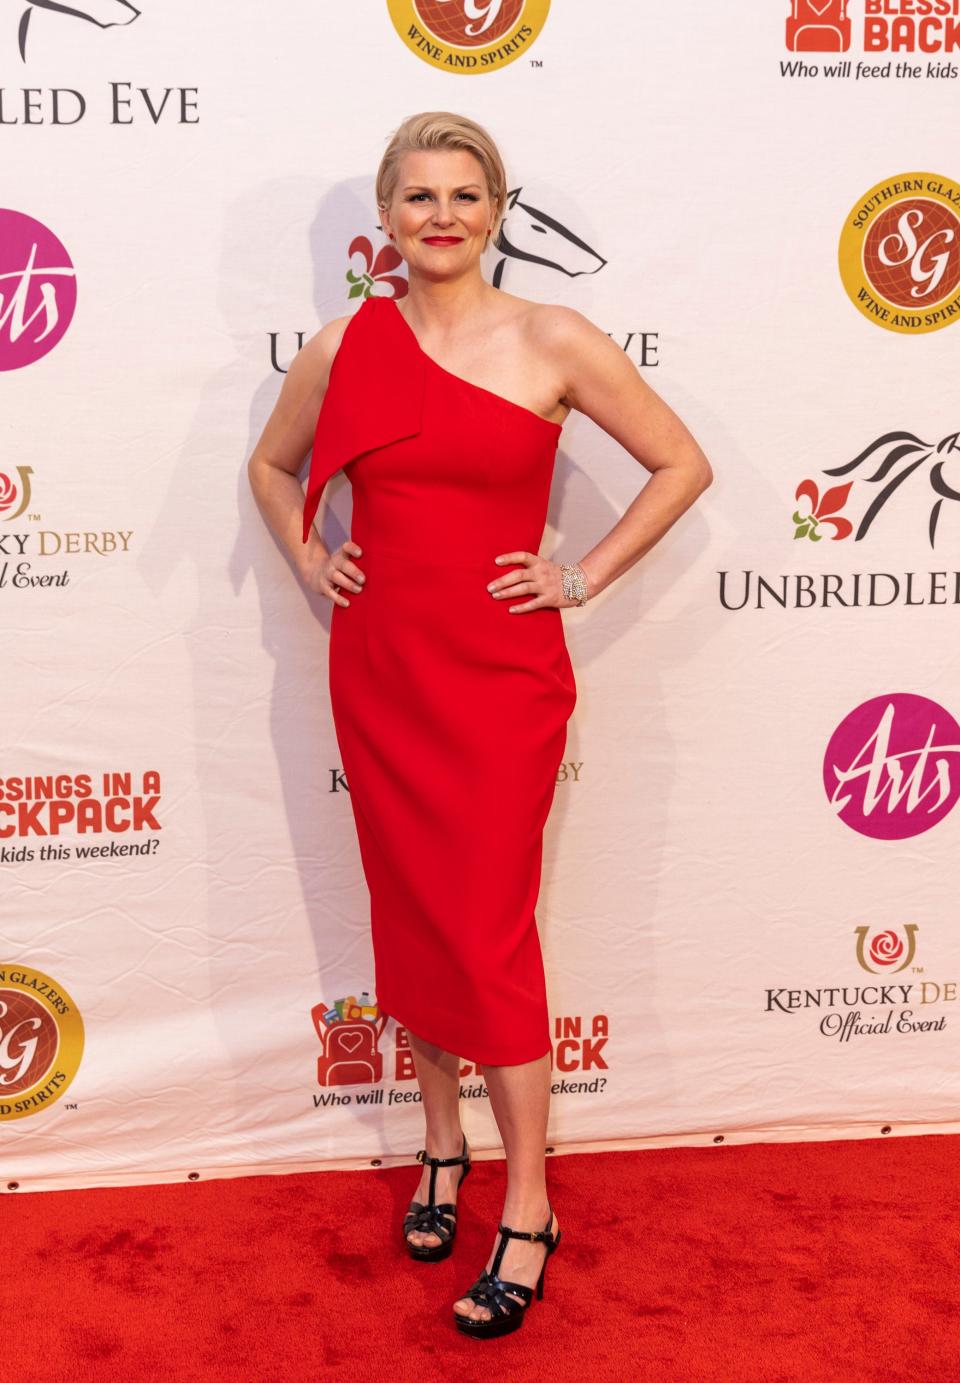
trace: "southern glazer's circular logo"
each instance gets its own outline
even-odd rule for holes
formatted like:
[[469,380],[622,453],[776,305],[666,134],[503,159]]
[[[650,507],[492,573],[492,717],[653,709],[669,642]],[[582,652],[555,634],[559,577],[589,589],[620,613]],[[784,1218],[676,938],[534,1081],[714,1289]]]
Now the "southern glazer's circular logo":
[[434,68],[460,74],[475,74],[493,71],[508,64],[528,51],[544,26],[551,0],[387,0],[390,16],[398,33],[408,48]]
[[70,1085],[80,1065],[84,1043],[83,1023],[75,1004],[58,983],[40,971],[17,965],[0,965],[0,1121],[6,1121],[42,1112],[58,1099]]
[[953,180],[934,173],[910,172],[879,182],[855,203],[846,220],[839,243],[839,269],[844,288],[856,308],[873,323],[888,330],[910,334],[932,332],[960,320],[960,186]]

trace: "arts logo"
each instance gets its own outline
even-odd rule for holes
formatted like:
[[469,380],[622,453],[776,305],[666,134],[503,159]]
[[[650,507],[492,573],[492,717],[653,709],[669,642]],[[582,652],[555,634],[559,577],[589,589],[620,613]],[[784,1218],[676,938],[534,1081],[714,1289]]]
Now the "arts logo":
[[[854,481],[822,489],[816,479],[805,478],[797,488],[794,497],[802,506],[793,511],[794,538],[818,542],[825,537],[837,542],[853,535],[854,542],[862,540],[886,505],[897,495],[901,501],[926,479],[932,495],[932,504],[927,516],[926,529],[930,547],[935,546],[938,527],[945,502],[960,501],[960,433],[950,434],[933,443],[907,431],[892,431],[879,436],[849,461],[823,471],[827,477],[841,477],[858,470],[864,484],[875,487],[864,506],[852,505],[860,510],[855,528],[852,519],[841,512],[847,507]],[[911,487],[901,488],[914,472],[920,473]]]
[[9,371],[33,364],[51,351],[66,333],[74,314],[77,297],[76,272],[66,249],[54,233],[39,221],[19,211],[0,208],[0,371]]
[[832,734],[823,761],[822,778],[830,807],[847,826],[866,836],[887,840],[910,838],[931,829],[951,811],[960,793],[960,725],[944,707],[925,697],[911,693],[897,693],[872,698],[851,711]]
[[848,296],[858,311],[874,325],[902,334],[919,334],[937,330],[960,321],[960,187],[955,181],[935,173],[907,172],[879,182],[854,203],[841,231],[838,254],[840,277]]
[[0,472],[0,521],[8,521],[18,518],[26,509],[31,497],[31,483],[32,467],[19,465],[16,469],[18,480],[6,473]]
[[905,970],[915,959],[917,924],[905,924],[903,929],[906,940],[901,939],[894,930],[886,930],[875,934],[868,944],[870,927],[860,926],[855,929],[857,962],[862,968],[874,974],[893,974]]
[[63,1095],[76,1075],[83,1054],[84,1032],[82,1020],[75,1004],[60,984],[41,972],[25,966],[0,966],[0,1122],[36,1114],[48,1108]]
[[62,3],[58,0],[28,0],[20,16],[18,28],[18,45],[21,58],[26,61],[27,38],[34,9],[50,11],[60,15],[86,20],[103,29],[116,26],[128,25],[140,16],[140,11],[124,0],[72,0],[68,3]]
[[423,61],[439,70],[465,75],[498,70],[528,52],[545,24],[551,0],[387,0],[389,13],[397,32],[407,47]]

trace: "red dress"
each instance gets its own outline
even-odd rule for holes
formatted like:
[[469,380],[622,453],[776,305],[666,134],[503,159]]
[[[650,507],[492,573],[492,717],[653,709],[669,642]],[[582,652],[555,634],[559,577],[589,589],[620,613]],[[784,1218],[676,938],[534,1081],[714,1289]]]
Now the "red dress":
[[425,354],[393,299],[368,298],[349,322],[334,361],[317,424],[303,519],[305,542],[328,477],[343,466],[353,490],[352,540],[363,550],[356,564],[367,574],[363,592],[346,591],[350,605],[333,604],[328,658],[331,708],[370,898],[377,1003],[409,1031],[478,1065],[515,1064],[537,1059],[551,1050],[544,972],[535,912],[541,879],[542,839],[577,693],[559,608],[510,615],[509,606],[533,597],[493,598],[486,583],[522,564],[495,564],[495,555],[516,550],[539,552],[561,425],[447,371]]

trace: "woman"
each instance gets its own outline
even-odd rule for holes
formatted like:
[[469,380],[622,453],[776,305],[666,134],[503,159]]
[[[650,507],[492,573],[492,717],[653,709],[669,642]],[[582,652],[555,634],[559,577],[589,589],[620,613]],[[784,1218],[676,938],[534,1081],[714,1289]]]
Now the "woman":
[[[459,1117],[459,1058],[481,1065],[509,1167],[502,1221],[484,1271],[453,1308],[458,1328],[481,1338],[518,1328],[561,1235],[544,1183],[551,1060],[545,983],[534,909],[539,888],[542,839],[576,693],[560,612],[605,589],[651,548],[712,481],[710,464],[689,432],[605,333],[572,308],[534,303],[492,287],[481,276],[481,261],[504,216],[507,183],[501,158],[488,133],[468,118],[430,111],[406,119],[389,142],[376,179],[381,225],[407,263],[409,292],[402,300],[368,297],[355,313],[331,321],[305,344],[289,369],[279,399],[249,463],[250,482],[266,521],[290,554],[304,583],[333,602],[329,651],[331,706],[370,895],[377,1001],[408,1029],[426,1122],[423,1173],[403,1229],[410,1256],[433,1261],[451,1252],[456,1226],[456,1193],[471,1164]],[[571,408],[587,414],[653,474],[613,529],[575,565],[538,555],[560,431]],[[343,466],[353,488],[352,537],[329,553],[312,523],[328,476]],[[313,452],[305,505],[297,476],[312,440]]]

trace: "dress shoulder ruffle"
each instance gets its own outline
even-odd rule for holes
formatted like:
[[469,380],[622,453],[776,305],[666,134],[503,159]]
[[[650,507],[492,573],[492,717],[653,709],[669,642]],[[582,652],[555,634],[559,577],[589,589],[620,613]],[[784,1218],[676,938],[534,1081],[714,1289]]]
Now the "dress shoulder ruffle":
[[337,471],[371,451],[418,434],[422,429],[425,365],[397,325],[403,321],[395,311],[388,311],[389,299],[366,298],[348,323],[333,361],[315,429],[303,515],[302,541],[306,543],[327,481]]

